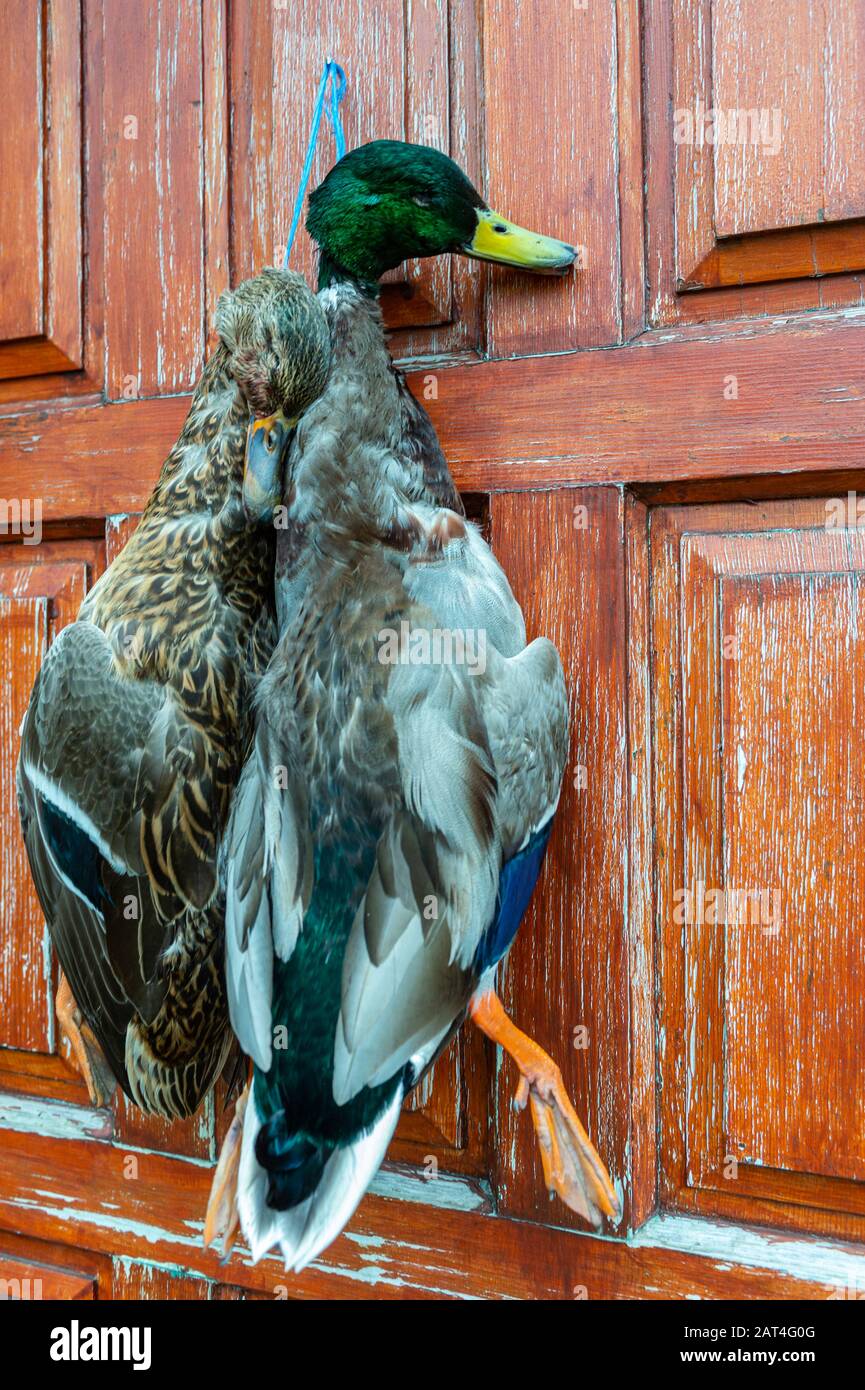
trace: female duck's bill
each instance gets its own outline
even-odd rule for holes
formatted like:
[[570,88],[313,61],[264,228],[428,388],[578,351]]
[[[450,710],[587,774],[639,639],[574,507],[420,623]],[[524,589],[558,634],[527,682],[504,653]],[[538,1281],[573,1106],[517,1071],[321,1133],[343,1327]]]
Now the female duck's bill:
[[263,523],[271,520],[275,508],[281,503],[285,462],[298,417],[288,418],[281,410],[265,417],[251,417],[248,428],[243,475],[242,496],[245,515],[251,523]]
[[483,207],[477,209],[477,226],[473,238],[460,249],[469,257],[522,268],[535,273],[551,275],[564,275],[574,262],[577,254],[576,248],[560,240],[542,235],[520,227],[490,209]]

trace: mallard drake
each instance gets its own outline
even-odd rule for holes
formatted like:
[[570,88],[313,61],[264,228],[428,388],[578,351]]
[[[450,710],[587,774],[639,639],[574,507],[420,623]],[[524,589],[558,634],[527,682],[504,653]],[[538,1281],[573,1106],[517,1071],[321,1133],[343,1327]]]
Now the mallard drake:
[[459,167],[437,150],[393,142],[376,142],[347,154],[311,196],[307,226],[320,248],[319,298],[331,329],[332,363],[327,389],[304,417],[289,455],[284,516],[278,540],[277,593],[281,638],[258,695],[255,746],[239,785],[224,845],[227,979],[232,1024],[255,1070],[225,1143],[212,1190],[204,1237],[230,1244],[239,1223],[256,1259],[278,1244],[288,1267],[299,1270],[324,1249],[347,1222],[383,1159],[404,1099],[468,1015],[509,1052],[520,1070],[518,1104],[530,1101],[547,1183],[595,1225],[619,1212],[615,1191],[571,1105],[554,1062],[507,1017],[493,989],[496,968],[513,940],[541,867],[559,795],[567,751],[567,701],[561,664],[553,645],[542,637],[527,645],[523,617],[503,571],[464,511],[429,418],[388,356],[377,298],[378,277],[405,258],[454,251],[548,272],[565,271],[576,253],[565,243],[524,231],[488,209]]
[[217,891],[217,846],[249,739],[249,679],[264,671],[275,641],[272,511],[281,494],[281,471],[294,423],[326,384],[330,334],[321,308],[300,275],[270,269],[221,296],[215,318],[220,341],[205,367],[180,437],[170,451],[135,533],[46,654],[23,724],[18,779],[20,816],[31,869],[61,969],[57,1014],[95,1105],[105,1103],[116,1081],[141,1108],[171,1117],[191,1114],[222,1068],[229,1042],[222,970],[222,914]]

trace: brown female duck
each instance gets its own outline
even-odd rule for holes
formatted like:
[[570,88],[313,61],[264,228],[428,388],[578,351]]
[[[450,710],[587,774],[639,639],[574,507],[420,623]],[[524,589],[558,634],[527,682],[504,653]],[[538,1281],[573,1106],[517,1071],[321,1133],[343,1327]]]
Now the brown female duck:
[[274,641],[272,507],[279,501],[282,463],[295,421],[324,388],[329,362],[329,333],[323,312],[299,275],[270,269],[220,298],[216,321],[220,340],[201,377],[180,437],[169,454],[134,535],[47,653],[24,720],[18,774],[19,808],[31,869],[62,971],[57,1013],[95,1105],[106,1102],[116,1080],[143,1109],[172,1117],[191,1114],[222,1069],[230,1038],[222,978],[222,916],[215,863],[220,837],[247,745],[250,683],[266,666]]

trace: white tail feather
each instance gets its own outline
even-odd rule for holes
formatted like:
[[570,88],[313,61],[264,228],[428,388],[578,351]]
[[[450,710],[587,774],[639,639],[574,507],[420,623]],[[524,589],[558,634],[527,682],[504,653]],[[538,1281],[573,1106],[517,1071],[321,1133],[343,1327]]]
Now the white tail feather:
[[280,1247],[287,1270],[299,1272],[331,1244],[352,1216],[381,1164],[399,1118],[403,1097],[402,1087],[398,1087],[393,1099],[370,1131],[348,1146],[334,1150],[325,1164],[321,1179],[312,1195],[297,1206],[282,1212],[270,1209],[266,1202],[268,1180],[266,1170],[259,1164],[255,1154],[255,1144],[262,1123],[255,1106],[253,1089],[246,1109],[237,1190],[237,1205],[242,1229],[255,1263],[276,1245]]

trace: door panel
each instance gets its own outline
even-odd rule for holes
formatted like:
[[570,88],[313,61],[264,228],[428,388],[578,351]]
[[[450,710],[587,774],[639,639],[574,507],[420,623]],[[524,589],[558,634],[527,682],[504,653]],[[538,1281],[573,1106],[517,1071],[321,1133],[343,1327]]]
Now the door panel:
[[[485,51],[486,135],[489,170],[487,193],[496,210],[523,225],[559,237],[581,248],[576,275],[531,282],[494,267],[491,273],[496,292],[490,307],[490,349],[496,357],[604,344],[619,341],[621,248],[618,236],[610,234],[618,198],[619,159],[627,160],[628,147],[619,148],[618,113],[612,100],[587,100],[587,92],[614,91],[617,37],[616,5],[604,4],[515,5],[509,0],[488,0],[484,7],[485,32],[492,38]],[[526,91],[534,94],[531,102],[520,98]]]
[[816,501],[662,510],[653,520],[657,721],[656,786],[659,838],[658,931],[664,963],[660,1022],[665,1044],[667,1137],[661,1161],[669,1199],[675,1204],[699,1193],[753,1215],[766,1199],[777,1203],[776,1220],[788,1220],[790,1205],[824,1209],[827,1229],[850,1230],[850,1218],[865,1218],[863,1102],[865,1091],[865,957],[861,929],[865,901],[857,867],[863,859],[861,748],[865,655],[859,624],[865,533],[829,526],[831,503]]
[[[681,290],[818,275],[865,268],[865,228],[834,226],[845,218],[865,217],[865,187],[857,158],[850,159],[852,146],[864,136],[862,44],[865,40],[865,18],[861,8],[842,0],[819,4],[798,0],[761,0],[744,6],[740,0],[698,0],[699,21],[696,25],[692,0],[677,0],[673,8],[677,87],[674,99],[676,162],[677,288]],[[823,77],[828,52],[835,54],[830,84]],[[774,234],[754,241],[756,233]]]
[[54,1006],[54,973],[51,966],[51,950],[38,900],[29,876],[23,842],[15,831],[18,817],[15,779],[19,742],[18,736],[31,688],[48,645],[59,630],[75,616],[86,591],[88,572],[84,558],[51,564],[15,562],[16,556],[0,554],[0,665],[4,686],[0,709],[0,813],[6,832],[4,836],[3,881],[7,886],[0,900],[0,994],[4,1001],[0,1031],[0,1046],[23,1051],[49,1053],[55,1050]]
[[0,379],[74,370],[81,365],[83,352],[81,286],[83,271],[81,211],[82,184],[81,103],[81,16],[78,0],[49,0],[43,7],[28,0],[11,0],[4,8],[0,54],[0,85],[5,101],[4,129],[0,147],[0,184],[4,193],[0,208]]
[[861,5],[842,0],[751,0],[646,0],[645,102],[649,137],[646,147],[651,321],[689,320],[859,301],[865,255],[865,182],[855,152],[863,138],[863,61],[865,18]]
[[0,1029],[0,1072],[21,1073],[41,1082],[78,1080],[59,1055],[54,1010],[56,971],[42,913],[30,876],[19,824],[15,778],[18,757],[20,728],[33,683],[45,651],[61,628],[74,619],[87,590],[104,564],[98,545],[85,540],[79,543],[44,542],[40,545],[0,544],[0,784],[3,892],[0,896],[0,997],[3,1001]]
[[[717,111],[742,113],[745,129],[729,129],[727,138],[714,146],[715,234],[719,238],[814,225],[825,226],[848,219],[865,217],[865,171],[859,156],[865,137],[865,13],[861,5],[844,0],[819,3],[814,0],[711,0],[711,106]],[[761,138],[753,140],[754,111],[759,112]],[[783,146],[796,148],[796,161],[780,157]]]

